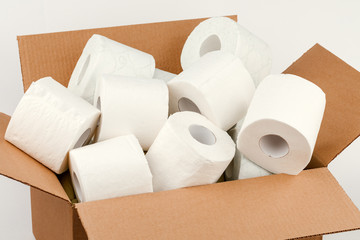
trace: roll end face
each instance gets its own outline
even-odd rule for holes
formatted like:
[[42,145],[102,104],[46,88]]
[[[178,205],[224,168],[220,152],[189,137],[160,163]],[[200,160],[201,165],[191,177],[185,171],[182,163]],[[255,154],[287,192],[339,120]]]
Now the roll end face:
[[[261,130],[261,125],[266,125],[268,124],[263,124],[259,121],[248,125],[243,128],[238,136],[236,143],[237,145],[237,149],[250,161],[271,173],[278,174],[284,173],[290,175],[296,175],[306,168],[311,159],[312,151],[310,144],[300,132],[292,127],[288,126],[287,130],[278,131],[282,124],[281,122],[271,120],[273,127],[274,128],[266,127]],[[269,133],[267,129],[273,129],[274,134]],[[297,138],[290,139],[295,134]]]
[[[180,60],[183,71],[192,65],[192,64],[207,53],[218,50],[224,50],[224,46],[223,37],[218,34],[217,31],[227,28],[227,29],[231,26],[235,26],[234,29],[235,31],[237,22],[227,17],[213,17],[203,21],[198,25],[194,29],[189,35],[184,45],[181,55]],[[214,28],[214,30],[210,29]]]

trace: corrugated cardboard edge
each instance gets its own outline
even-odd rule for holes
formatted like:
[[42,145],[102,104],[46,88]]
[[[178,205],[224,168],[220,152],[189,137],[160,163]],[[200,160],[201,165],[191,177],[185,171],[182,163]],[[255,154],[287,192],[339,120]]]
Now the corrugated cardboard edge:
[[[201,239],[233,239],[235,235],[239,239],[289,239],[311,237],[332,233],[360,229],[360,212],[352,202],[329,171],[326,167],[303,171],[299,176],[290,176],[282,174],[250,179],[180,189],[169,191],[138,195],[92,202],[81,203],[75,205],[89,239],[99,239],[101,235],[107,239],[115,239],[120,236],[124,239],[140,239],[146,237],[153,239],[180,239],[184,238]],[[261,201],[261,209],[256,203]],[[111,233],[107,232],[105,228],[111,229]],[[171,205],[176,199],[176,205]],[[157,211],[158,207],[162,211]],[[202,201],[206,201],[205,205]]]
[[31,186],[31,200],[32,222],[34,236],[39,240],[56,239],[63,240],[67,239],[72,240],[83,240],[88,239],[84,229],[80,221],[77,211],[74,206],[74,205],[59,198],[51,194],[35,188]]
[[78,213],[77,208],[76,210],[74,203],[73,206],[73,213],[74,211],[73,218],[73,236],[74,240],[83,240],[88,239],[87,234],[83,226],[79,216]]
[[306,240],[322,240],[323,239],[321,235],[317,236],[315,236],[309,237],[301,238],[299,239]]
[[316,84],[325,92],[327,101],[323,120],[314,151],[312,160],[308,167],[312,168],[328,166],[328,164],[360,135],[360,96],[359,92],[360,86],[360,73],[356,70],[326,49],[318,44],[316,44],[283,72],[286,73],[291,73],[302,77]]

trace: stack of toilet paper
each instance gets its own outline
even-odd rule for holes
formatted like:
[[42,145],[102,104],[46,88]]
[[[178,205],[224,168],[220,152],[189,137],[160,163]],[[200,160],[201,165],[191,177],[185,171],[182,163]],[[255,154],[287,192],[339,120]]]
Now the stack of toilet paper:
[[231,19],[224,17],[215,17],[201,22],[189,35],[184,45],[180,59],[183,71],[177,75],[155,67],[155,59],[149,54],[96,34],[89,39],[74,69],[67,89],[50,77],[40,79],[31,85],[17,107],[7,128],[4,138],[56,173],[62,174],[60,178],[72,201],[85,202],[136,194],[153,192],[214,183],[225,173],[225,180],[235,180],[283,173],[295,175],[302,171],[310,161],[325,108],[325,95],[319,87],[300,77],[286,74],[271,75],[271,50],[265,42]]

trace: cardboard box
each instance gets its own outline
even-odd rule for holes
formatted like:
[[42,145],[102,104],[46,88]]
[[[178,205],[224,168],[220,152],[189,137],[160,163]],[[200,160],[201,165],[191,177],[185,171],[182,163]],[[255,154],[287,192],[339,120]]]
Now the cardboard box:
[[[3,139],[10,117],[0,113],[0,174],[31,186],[31,196],[33,231],[37,239],[201,239],[286,239],[312,237],[308,239],[320,239],[323,234],[360,229],[360,212],[352,202],[326,167],[333,159],[360,134],[360,97],[358,93],[360,86],[360,73],[355,70],[319,45],[315,45],[284,72],[301,76],[319,85],[327,95],[327,104],[325,114],[312,160],[307,169],[297,176],[290,176],[282,174],[154,193],[137,195],[91,202],[72,204],[54,173]],[[155,58],[157,67],[166,70],[177,73],[181,72],[180,61],[180,53],[187,36],[202,19],[146,24],[98,29],[53,33],[18,37],[24,87],[25,91],[32,82],[42,77],[51,76],[66,86],[76,62],[79,57],[86,42],[92,34],[97,33],[152,54]]]

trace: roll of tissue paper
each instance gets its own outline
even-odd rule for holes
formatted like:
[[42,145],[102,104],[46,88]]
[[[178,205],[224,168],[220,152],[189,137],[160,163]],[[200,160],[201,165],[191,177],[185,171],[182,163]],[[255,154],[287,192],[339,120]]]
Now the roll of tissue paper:
[[98,119],[100,115],[100,111],[79,97],[73,94],[67,89],[50,77],[46,77],[32,83],[21,100],[12,116],[4,138],[46,166],[57,174],[64,172],[68,167],[68,154],[69,150],[79,147],[89,142],[95,130]]
[[239,58],[232,54],[225,52],[217,51],[213,51],[204,56],[190,67],[182,72],[168,83],[170,98],[170,112],[173,113],[179,111],[192,111],[200,113],[208,118],[216,125],[224,130],[228,130],[244,117],[255,90],[254,84],[248,72],[244,67]]
[[171,115],[159,133],[146,155],[153,177],[153,183],[154,191],[158,191],[174,189],[191,186],[215,183],[221,176],[235,154],[235,144],[227,133],[216,126],[203,116],[197,113],[191,112],[181,112]]
[[289,74],[280,74],[267,76],[258,87],[252,101],[237,140],[237,146],[244,155],[255,163],[269,171],[275,173],[284,173],[295,175],[304,169],[310,161],[322,120],[326,102],[324,92],[316,85],[300,77]]
[[168,117],[168,89],[164,81],[156,79],[146,79],[113,75],[104,75],[97,86],[96,93],[96,105],[101,111],[101,117],[95,137],[95,141],[102,141],[113,137],[130,134],[134,134],[136,136],[144,150],[148,149]]
[[201,22],[192,32],[186,41],[181,54],[181,65],[184,70],[188,68],[197,61],[204,55],[209,52],[216,50],[226,51],[232,53],[240,58],[252,77],[256,87],[263,78],[270,74],[272,62],[271,52],[269,46],[263,41],[254,35],[236,22],[229,18],[225,17],[214,17]]
[[[226,180],[234,180],[252,178],[264,176],[272,174],[268,171],[262,168],[246,158],[237,148],[236,151],[235,155],[233,159],[227,168],[225,172],[225,176]],[[240,120],[233,128],[228,131],[229,136],[230,135],[234,142],[236,142],[238,134],[239,134],[243,121],[244,120]]]
[[129,76],[152,78],[155,70],[155,60],[151,55],[112,40],[100,35],[94,34],[88,41],[76,65],[69,82],[68,88],[76,94],[82,97],[89,102],[92,103],[96,84],[99,80],[102,74],[115,74]]
[[178,75],[156,68],[154,74],[153,78],[162,80],[166,82],[170,81],[172,79],[176,76]]
[[70,171],[76,195],[79,202],[84,202],[136,194],[152,192],[152,176],[147,161],[141,148],[137,140],[134,135],[127,135],[107,140],[70,151]]

